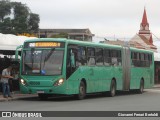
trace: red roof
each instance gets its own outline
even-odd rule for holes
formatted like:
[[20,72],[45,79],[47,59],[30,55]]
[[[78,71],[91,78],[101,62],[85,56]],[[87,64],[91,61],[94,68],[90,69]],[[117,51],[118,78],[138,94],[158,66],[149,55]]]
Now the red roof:
[[152,33],[149,40],[149,41],[152,45],[153,44]]
[[150,35],[150,39],[149,40],[143,35],[138,34],[139,37],[148,45],[150,45],[150,48],[153,49],[157,49],[157,48],[154,44],[153,46],[152,34]]
[[147,16],[145,8],[144,9],[143,17],[142,20],[142,24],[141,22],[142,26],[144,26],[148,25]]
[[138,34],[139,37],[148,45],[152,45],[147,38],[143,35]]

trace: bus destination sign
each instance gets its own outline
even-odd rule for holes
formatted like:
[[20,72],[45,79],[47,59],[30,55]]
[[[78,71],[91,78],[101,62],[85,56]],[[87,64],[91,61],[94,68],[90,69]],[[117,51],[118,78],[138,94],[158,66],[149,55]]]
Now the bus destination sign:
[[61,43],[57,42],[36,42],[35,45],[35,47],[60,47]]
[[34,48],[46,47],[44,48],[50,47],[59,48],[63,48],[64,47],[64,43],[60,42],[33,42],[31,43],[27,43],[25,44],[25,48],[33,48],[36,47]]

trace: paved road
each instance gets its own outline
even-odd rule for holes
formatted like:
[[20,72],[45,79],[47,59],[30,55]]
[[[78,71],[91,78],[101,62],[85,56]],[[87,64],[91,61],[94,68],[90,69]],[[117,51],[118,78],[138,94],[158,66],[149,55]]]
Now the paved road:
[[46,101],[42,101],[37,98],[39,97],[30,98],[26,98],[14,101],[1,102],[0,105],[0,111],[138,111],[136,110],[143,111],[159,111],[160,109],[160,88],[156,89],[144,90],[146,91],[142,94],[130,93],[126,92],[124,93],[122,92],[118,93],[118,95],[114,97],[105,97],[101,95],[91,95],[87,96],[87,98],[83,100],[75,100],[71,97],[51,98]]

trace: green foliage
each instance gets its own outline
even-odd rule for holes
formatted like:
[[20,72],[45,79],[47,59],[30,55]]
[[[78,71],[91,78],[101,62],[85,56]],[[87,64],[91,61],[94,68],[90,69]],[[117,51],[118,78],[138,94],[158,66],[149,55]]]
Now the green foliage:
[[[28,8],[26,4],[22,4],[21,2],[11,2],[8,0],[3,0],[1,1],[0,2],[0,32],[2,33],[19,34],[28,33],[32,34],[38,31],[39,27],[39,23],[40,19],[38,14],[32,13],[31,13],[29,8]],[[13,11],[13,12],[11,15],[11,11]]]
[[52,35],[51,38],[68,38],[68,34],[66,33],[59,33],[61,34]]
[[[3,22],[4,23],[0,22],[1,30],[0,28],[0,33],[1,33],[9,34],[11,32],[8,32],[12,30],[12,23],[10,18],[8,17],[4,19]],[[2,30],[3,30],[3,31],[2,32]]]
[[23,16],[28,17],[29,13],[29,8],[25,5],[27,4],[23,4],[20,2],[12,2],[12,6],[14,11],[14,18],[20,18],[18,17]]
[[39,28],[39,24],[36,23],[39,23],[40,19],[39,20],[39,15],[34,13],[30,13],[29,22],[28,21],[29,31],[32,33],[37,32]]
[[4,22],[4,17],[11,14],[11,5],[9,0],[1,0],[0,3],[0,22]]

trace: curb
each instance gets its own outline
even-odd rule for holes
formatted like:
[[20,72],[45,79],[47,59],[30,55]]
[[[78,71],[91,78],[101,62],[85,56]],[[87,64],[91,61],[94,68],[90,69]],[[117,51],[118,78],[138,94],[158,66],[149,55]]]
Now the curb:
[[4,99],[0,99],[0,102],[11,101],[19,99],[17,98],[2,98]]
[[25,98],[30,98],[37,97],[37,95],[32,95],[26,96],[28,95],[24,96],[18,96],[20,97],[16,96],[14,98],[14,96],[13,94],[13,98],[2,98],[4,97],[0,98],[0,102],[11,101],[12,101]]
[[153,88],[160,88],[160,85],[154,85]]

